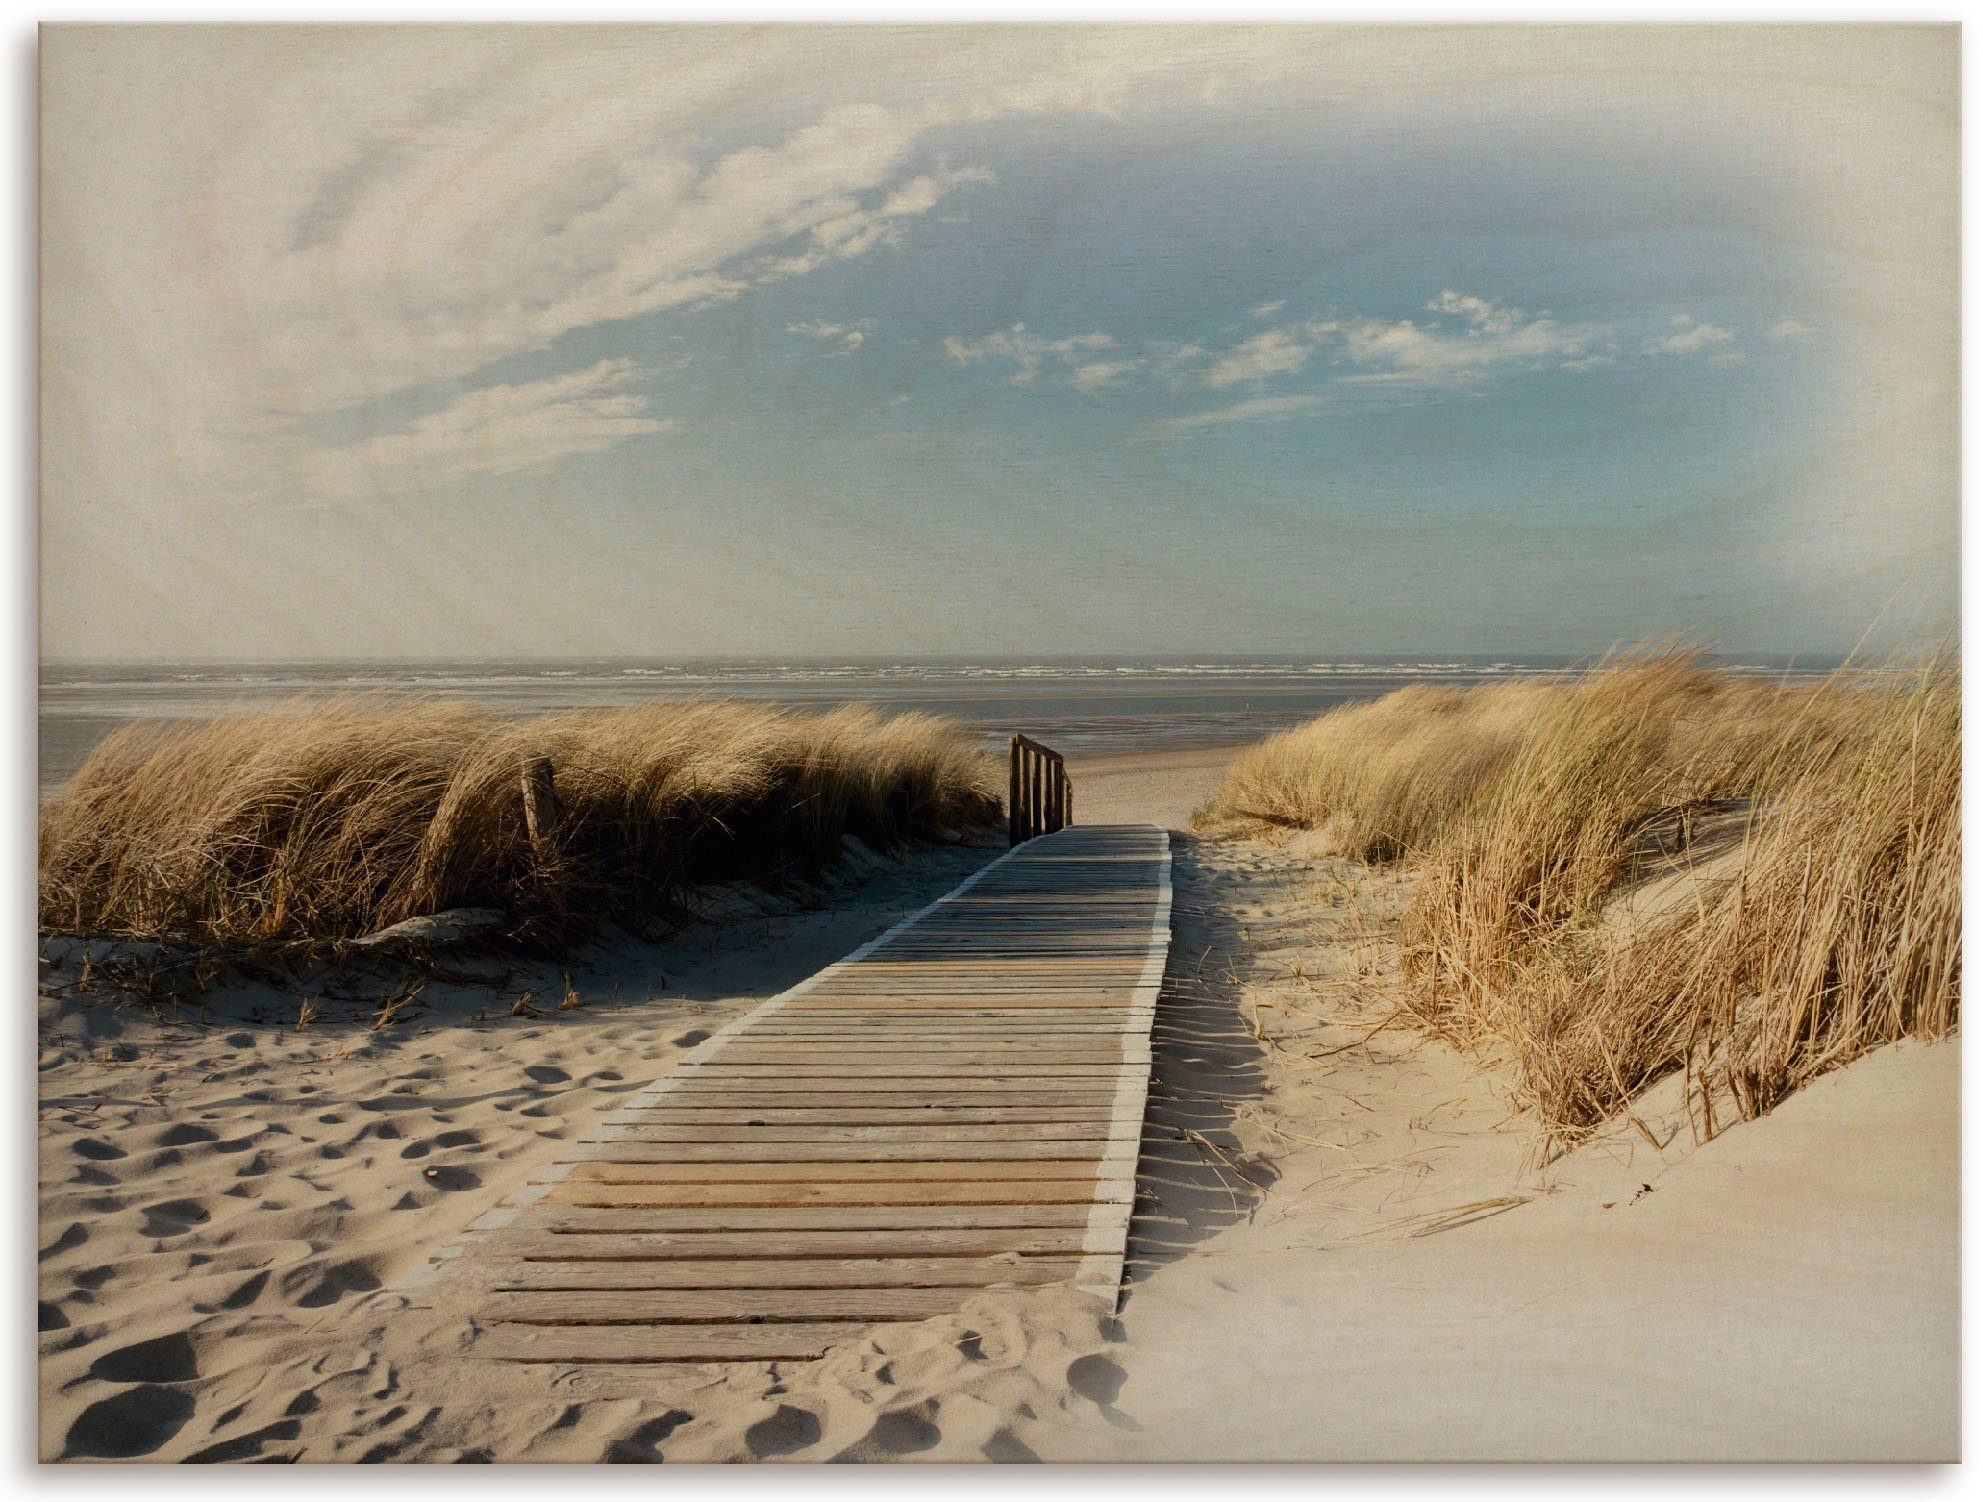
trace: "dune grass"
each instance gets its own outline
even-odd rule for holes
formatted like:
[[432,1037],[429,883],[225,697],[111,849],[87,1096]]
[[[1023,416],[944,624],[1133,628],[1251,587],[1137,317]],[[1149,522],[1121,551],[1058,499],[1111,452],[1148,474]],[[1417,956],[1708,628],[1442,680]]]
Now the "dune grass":
[[[1398,931],[1402,1005],[1428,1029],[1495,1061],[1554,1147],[1611,1118],[1652,1080],[1685,1069],[1696,1118],[1712,1133],[1719,1100],[1752,1117],[1825,1070],[1899,1036],[1941,1037],[1956,1025],[1959,985],[1959,697],[1953,669],[1938,661],[1899,687],[1890,673],[1791,688],[1715,671],[1686,653],[1662,652],[1607,664],[1575,680],[1513,682],[1463,690],[1416,689],[1326,715],[1241,757],[1200,822],[1214,828],[1263,823],[1318,829],[1338,854],[1410,864],[1418,876]],[[1698,816],[1731,809],[1748,814],[1735,858],[1654,913],[1629,918],[1617,901],[1654,863],[1684,854]]]
[[[637,925],[678,906],[686,893],[711,882],[773,878],[818,867],[849,833],[878,847],[993,823],[1000,814],[989,763],[953,724],[917,714],[887,718],[860,706],[815,715],[731,702],[659,701],[628,708],[511,717],[456,703],[314,698],[197,721],[141,723],[111,735],[42,810],[39,845],[39,919],[47,930],[224,944],[351,938],[445,908],[490,907],[510,913],[514,933],[562,943],[611,920]],[[559,814],[555,845],[532,848],[523,817],[522,768],[539,756],[552,763]]]

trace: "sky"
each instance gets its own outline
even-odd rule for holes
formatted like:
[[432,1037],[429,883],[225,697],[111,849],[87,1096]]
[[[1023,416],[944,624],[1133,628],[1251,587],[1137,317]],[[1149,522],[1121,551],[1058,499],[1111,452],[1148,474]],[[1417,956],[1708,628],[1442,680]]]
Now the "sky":
[[41,632],[45,660],[1577,653],[1677,634],[1739,652],[1822,654],[1954,629],[1958,587],[1957,37],[1954,28],[596,28],[57,28],[41,39]]

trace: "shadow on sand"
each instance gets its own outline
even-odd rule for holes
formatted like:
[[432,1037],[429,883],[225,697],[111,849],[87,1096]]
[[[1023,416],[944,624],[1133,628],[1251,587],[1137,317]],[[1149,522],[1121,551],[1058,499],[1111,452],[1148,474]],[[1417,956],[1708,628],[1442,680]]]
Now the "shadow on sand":
[[1238,999],[1248,973],[1248,956],[1276,946],[1245,913],[1264,907],[1276,875],[1218,861],[1217,842],[1173,832],[1173,938],[1153,1028],[1153,1070],[1125,1268],[1125,1298],[1156,1268],[1177,1259],[1216,1232],[1250,1218],[1278,1175],[1272,1165],[1244,1153],[1233,1131],[1236,1112],[1262,1094],[1265,1052],[1239,1010]]

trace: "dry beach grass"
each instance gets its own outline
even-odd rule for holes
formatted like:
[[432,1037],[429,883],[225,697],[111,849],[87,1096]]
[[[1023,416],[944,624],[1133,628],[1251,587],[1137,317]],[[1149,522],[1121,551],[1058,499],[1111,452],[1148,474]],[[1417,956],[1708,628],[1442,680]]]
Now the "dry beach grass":
[[[633,707],[518,717],[455,704],[313,699],[201,721],[141,723],[109,738],[42,812],[39,859],[42,928],[211,944],[355,937],[410,918],[464,906],[505,910],[525,934],[557,942],[611,920],[640,923],[700,883],[776,876],[813,867],[849,835],[880,846],[994,822],[999,810],[987,762],[956,727],[929,717],[847,708],[815,715],[727,702],[658,701]],[[533,849],[523,817],[522,769],[537,757],[550,761],[559,805],[555,849]]]
[[[1715,671],[1687,653],[1657,652],[1608,664],[1576,680],[1513,683],[1466,690],[1415,689],[1329,715],[1241,756],[1200,822],[1212,828],[1267,824],[1317,829],[1340,855],[1406,863],[1418,880],[1400,927],[1402,1005],[1430,1030],[1495,1061],[1554,1151],[1616,1115],[1648,1083],[1686,1070],[1700,1127],[1711,1136],[1726,1109],[1753,1118],[1823,1071],[1899,1037],[1939,1038],[1955,1027],[1959,987],[1959,693],[1952,666],[1937,660],[1899,683],[1893,674],[1842,676],[1817,686],[1780,686]],[[1622,898],[1642,882],[1714,853],[1713,830],[1732,846],[1643,910],[1621,912]]]

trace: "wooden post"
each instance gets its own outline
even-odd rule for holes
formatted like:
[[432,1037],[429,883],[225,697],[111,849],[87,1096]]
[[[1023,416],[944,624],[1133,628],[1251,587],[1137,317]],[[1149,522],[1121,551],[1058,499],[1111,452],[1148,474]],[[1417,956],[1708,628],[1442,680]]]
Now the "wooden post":
[[1044,758],[1036,752],[1033,758],[1030,810],[1032,822],[1031,833],[1036,836],[1044,832],[1043,803],[1043,790],[1045,770]]
[[1021,767],[1024,751],[1020,737],[1016,734],[1011,738],[1010,751],[1008,806],[1008,832],[1009,846],[1015,846],[1022,842],[1020,810],[1022,781]]
[[1008,799],[1008,844],[1014,846],[1027,840],[1067,828],[1073,823],[1072,783],[1060,754],[1040,745],[1019,733],[1009,738]]
[[535,863],[540,870],[550,865],[556,854],[558,811],[552,763],[548,758],[536,757],[524,761],[521,780],[525,824]]

